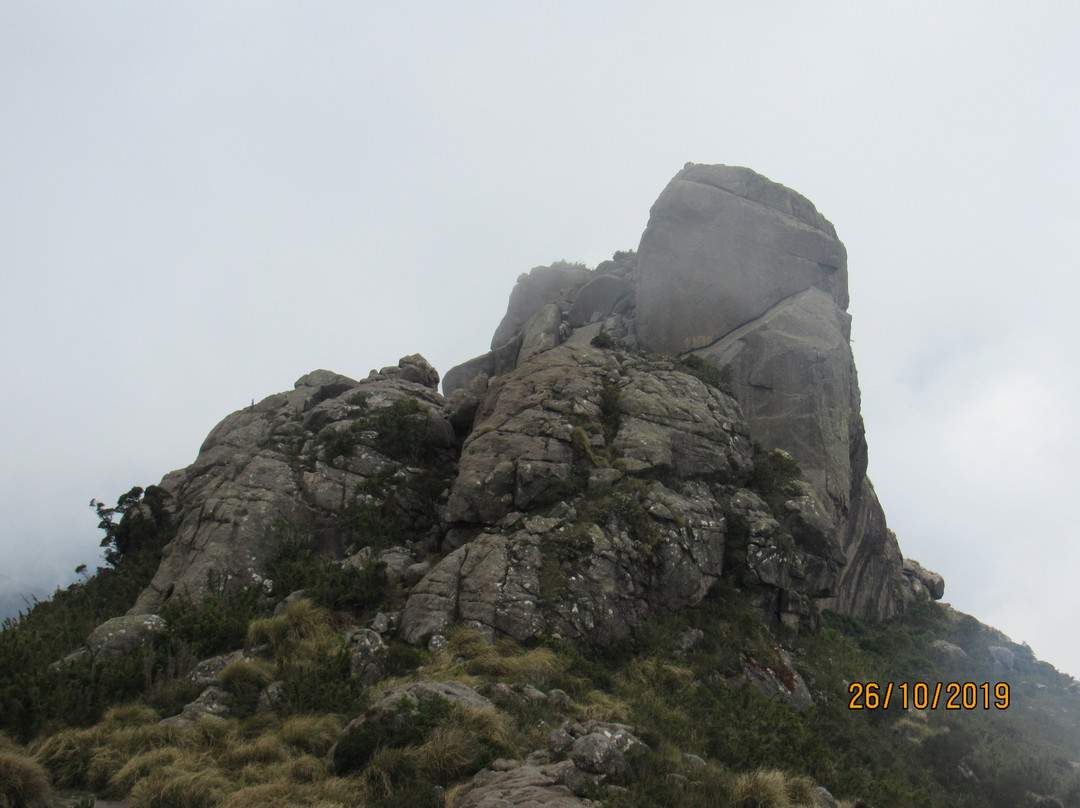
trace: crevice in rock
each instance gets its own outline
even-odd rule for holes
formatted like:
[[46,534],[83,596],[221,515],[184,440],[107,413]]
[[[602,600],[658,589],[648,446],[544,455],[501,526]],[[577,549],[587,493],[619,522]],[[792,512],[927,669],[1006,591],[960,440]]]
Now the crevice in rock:
[[790,301],[815,289],[821,291],[814,283],[779,300],[760,315],[734,328],[707,345],[682,352],[677,356],[685,356],[691,354],[703,354],[727,340],[740,338],[746,333],[752,330],[781,306]]

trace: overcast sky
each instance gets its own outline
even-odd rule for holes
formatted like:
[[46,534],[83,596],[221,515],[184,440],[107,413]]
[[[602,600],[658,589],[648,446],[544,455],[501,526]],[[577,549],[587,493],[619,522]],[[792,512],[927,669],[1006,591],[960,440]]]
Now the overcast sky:
[[1080,676],[1080,536],[1074,511],[1080,449],[1074,412],[1080,396],[1080,158],[1080,3],[910,2],[509,3],[185,2],[0,3],[0,477],[6,514],[0,524],[0,591],[51,590],[100,553],[90,498],[108,499],[192,462],[203,438],[219,419],[321,367],[355,377],[420,351],[442,372],[485,350],[518,274],[560,258],[594,264],[638,243],[654,198],[686,161],[746,165],[806,195],[833,222],[848,249],[854,341],[875,486],[904,553],[945,574],[947,601],[1031,645],[1038,656]]

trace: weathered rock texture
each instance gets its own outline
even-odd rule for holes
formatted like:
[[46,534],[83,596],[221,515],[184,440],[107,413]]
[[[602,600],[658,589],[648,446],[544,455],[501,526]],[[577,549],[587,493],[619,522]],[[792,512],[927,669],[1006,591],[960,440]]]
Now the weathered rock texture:
[[727,367],[754,439],[792,454],[831,515],[847,561],[834,603],[843,612],[884,619],[903,608],[907,588],[901,568],[902,558],[866,473],[867,456],[857,380],[850,345],[846,253],[831,224],[804,197],[745,168],[688,164],[671,182],[654,205],[639,249],[636,279],[636,333],[644,349],[674,354],[694,351],[718,367]]
[[[402,509],[422,539],[434,521],[434,502],[413,492],[413,483],[431,473],[417,467],[419,457],[452,449],[456,441],[448,416],[446,400],[436,392],[439,376],[423,358],[414,354],[360,382],[321,369],[300,378],[291,392],[275,394],[222,420],[209,434],[192,466],[166,476],[160,485],[173,497],[178,533],[167,547],[157,573],[129,614],[153,613],[169,597],[183,594],[197,601],[211,583],[236,589],[252,585],[267,586],[265,563],[289,532],[302,525],[312,527],[312,537],[322,548],[342,553],[346,539],[336,521],[345,507],[357,501]],[[389,483],[374,493],[366,483],[374,479]],[[362,545],[365,537],[350,537]]]
[[[594,648],[624,637],[644,618],[697,603],[723,573],[735,577],[760,613],[793,626],[814,622],[818,604],[874,619],[892,615],[921,591],[940,598],[941,577],[909,564],[907,572],[866,473],[867,453],[849,331],[846,253],[831,224],[803,197],[744,168],[686,165],[655,202],[638,252],[619,252],[595,268],[561,262],[520,275],[489,351],[448,371],[438,394],[439,373],[416,353],[359,381],[321,369],[299,379],[294,387],[229,416],[210,432],[195,463],[161,481],[178,533],[130,614],[150,615],[168,598],[185,595],[197,600],[209,585],[271,588],[266,565],[286,534],[301,525],[317,547],[357,565],[381,560],[406,604],[393,623],[410,642],[445,642],[440,633],[453,620],[522,640],[553,633]],[[346,531],[342,514],[357,507],[393,514],[398,530],[391,542]],[[801,466],[803,481],[763,482],[760,469],[792,462]],[[355,662],[359,670],[376,664],[378,641],[368,636],[373,651]]]
[[753,525],[747,549],[756,606],[766,615],[796,624],[812,617],[811,598],[833,593],[842,556],[811,487],[793,497],[781,524],[753,492],[743,488],[752,473],[753,447],[735,399],[670,360],[622,353],[592,345],[595,327],[579,329],[566,343],[537,354],[490,382],[463,446],[444,516],[464,538],[412,588],[402,617],[401,636],[415,644],[441,632],[448,623],[459,619],[491,636],[500,633],[524,640],[551,633],[589,647],[602,647],[628,635],[641,619],[698,603],[723,571],[729,512]]

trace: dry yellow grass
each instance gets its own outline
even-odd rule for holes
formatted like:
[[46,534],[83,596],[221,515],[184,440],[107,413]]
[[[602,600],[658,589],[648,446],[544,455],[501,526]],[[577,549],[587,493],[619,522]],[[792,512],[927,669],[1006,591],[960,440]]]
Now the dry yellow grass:
[[598,690],[593,690],[588,693],[581,704],[579,710],[581,717],[585,719],[609,722],[625,723],[629,721],[631,713],[628,705],[606,692]]
[[304,755],[291,761],[287,765],[287,779],[300,783],[310,784],[319,783],[331,776],[331,762],[325,757],[318,757],[311,755]]
[[10,738],[4,733],[0,731],[0,752],[16,752],[20,751],[20,747]]
[[813,793],[816,783],[808,777],[790,777],[787,779],[786,788],[788,798],[792,806],[814,808],[816,801]]
[[225,795],[234,789],[233,785],[218,772],[205,769],[189,771],[177,766],[166,766],[152,772],[133,787],[128,798],[134,808],[214,808],[221,804]]
[[288,753],[279,737],[275,735],[265,735],[248,742],[239,742],[231,745],[223,751],[217,759],[217,764],[222,768],[238,771],[251,763],[262,765],[280,763],[288,758]]
[[106,712],[101,720],[100,724],[106,727],[138,727],[156,724],[160,717],[156,711],[147,705],[135,702],[114,706]]
[[288,718],[280,728],[279,735],[285,745],[293,749],[319,756],[326,754],[340,736],[343,726],[341,719],[331,715],[301,715]]
[[279,658],[302,640],[315,636],[322,629],[329,626],[329,614],[309,600],[303,599],[287,604],[282,614],[278,616],[253,621],[248,628],[248,641],[255,645],[268,642]]
[[458,808],[464,803],[468,796],[474,789],[474,785],[471,781],[460,782],[450,786],[446,790],[444,796],[445,808]]
[[224,688],[234,693],[243,688],[249,688],[262,689],[275,679],[276,672],[275,667],[268,661],[260,659],[253,659],[249,660],[235,660],[227,665],[222,671],[219,678],[221,683]]
[[492,644],[477,630],[461,626],[452,626],[447,633],[449,648],[434,661],[435,667],[448,668],[456,659],[465,658],[464,670],[469,674],[506,681],[527,682],[533,684],[545,684],[565,673],[570,666],[570,660],[549,648],[539,647],[524,652],[515,642],[503,639]]
[[12,750],[0,751],[0,808],[48,808],[52,805],[50,784],[46,772],[41,765],[24,755]]
[[190,769],[201,768],[202,764],[195,754],[176,748],[151,749],[135,755],[127,760],[121,768],[112,775],[105,796],[125,797],[135,784],[150,775],[153,771],[169,766]]
[[30,748],[33,759],[47,771],[55,786],[62,788],[82,788],[86,786],[87,774],[94,751],[100,744],[103,733],[98,727],[86,730],[63,730],[51,736],[34,742]]
[[793,808],[787,792],[787,776],[783,771],[759,769],[755,771],[742,774],[736,778],[733,789],[732,808]]

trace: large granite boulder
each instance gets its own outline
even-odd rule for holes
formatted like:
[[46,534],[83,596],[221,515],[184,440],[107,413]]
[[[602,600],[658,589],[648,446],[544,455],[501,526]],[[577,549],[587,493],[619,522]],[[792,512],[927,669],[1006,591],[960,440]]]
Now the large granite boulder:
[[87,638],[87,648],[96,659],[105,660],[113,660],[120,659],[152,645],[156,639],[167,631],[167,624],[162,618],[154,614],[136,613],[110,619],[93,630]]
[[487,769],[476,774],[457,804],[458,808],[542,808],[585,808],[596,803],[580,799],[564,784],[568,771],[574,768],[572,764],[565,761],[559,764],[524,765],[499,773]]
[[886,618],[903,608],[908,590],[901,568],[902,558],[866,473],[866,447],[855,368],[850,346],[846,253],[831,224],[804,197],[745,168],[688,164],[671,182],[655,203],[639,249],[636,285],[636,333],[644,349],[672,354],[694,352],[728,373],[755,441],[793,454],[831,518],[847,561],[836,597],[825,604],[863,617]]
[[842,309],[847,307],[846,253],[832,226],[806,198],[743,167],[689,164],[673,178],[652,207],[650,219],[638,251],[637,295],[638,335],[646,349],[671,354],[679,354],[708,345],[767,312],[780,301],[811,288],[820,288]]
[[507,311],[494,334],[491,343],[491,348],[496,349],[503,345],[521,331],[522,327],[545,305],[551,303],[560,303],[568,307],[576,296],[576,291],[589,277],[589,269],[583,265],[564,262],[557,262],[549,266],[539,266],[520,276],[510,296]]
[[491,381],[477,412],[472,432],[465,440],[446,512],[447,521],[492,524],[511,511],[525,511],[551,504],[573,493],[573,477],[599,465],[617,465],[630,474],[674,473],[687,479],[703,477],[732,483],[748,476],[753,448],[736,404],[730,397],[667,362],[616,354],[590,345],[589,330],[582,330],[560,347],[538,354],[515,370]]

